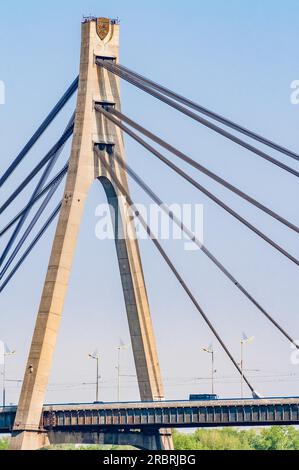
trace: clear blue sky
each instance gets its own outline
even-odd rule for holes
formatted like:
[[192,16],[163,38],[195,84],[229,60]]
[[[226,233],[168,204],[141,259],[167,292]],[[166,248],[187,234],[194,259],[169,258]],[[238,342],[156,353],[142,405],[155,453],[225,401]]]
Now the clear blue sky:
[[[298,25],[299,5],[296,0],[280,1],[219,0],[174,2],[169,0],[144,2],[111,0],[107,3],[83,0],[40,2],[2,2],[0,8],[0,79],[6,83],[6,104],[0,107],[1,174],[78,72],[80,41],[80,22],[83,15],[119,17],[121,21],[121,62],[270,138],[298,151],[299,107],[290,104],[290,83],[299,77],[298,52]],[[104,400],[116,400],[116,347],[121,336],[127,342],[129,337],[113,241],[100,242],[94,235],[96,206],[105,200],[102,189],[95,183],[90,192],[79,240],[58,342],[47,400],[52,402],[93,400],[93,387],[86,384],[94,380],[94,364],[86,355],[97,347],[101,354],[101,395]],[[204,203],[204,233],[205,243],[295,338],[299,339],[298,298],[298,269],[167,169],[127,138],[128,162],[139,171],[166,202]],[[250,372],[257,389],[265,395],[298,395],[299,366],[290,364],[290,345],[273,328],[209,262],[201,252],[184,252],[182,242],[163,243],[238,360],[240,355],[240,337],[243,330],[256,339],[246,350],[246,367],[257,371]],[[298,185],[296,179],[190,121],[124,83],[122,90],[124,111],[195,158],[295,223],[299,224]],[[209,375],[209,360],[200,349],[210,343],[212,336],[149,241],[140,243],[167,398],[185,398],[191,392],[209,391],[209,382],[194,380]],[[16,356],[8,361],[8,379],[22,378],[48,260],[53,232],[53,227],[0,298],[0,338],[17,350]],[[201,175],[194,173],[196,177],[295,255],[299,256],[298,239],[295,234],[264,216]],[[0,195],[2,200],[48,149],[64,126],[74,106],[73,101],[10,180]],[[239,396],[239,378],[215,340],[218,393],[223,396]],[[138,399],[131,350],[123,354],[122,400]],[[17,401],[19,388],[15,383],[8,383],[8,402]],[[24,197],[1,218],[1,226],[23,205]],[[135,202],[148,201],[132,183],[131,187]],[[286,162],[288,157],[276,156]]]

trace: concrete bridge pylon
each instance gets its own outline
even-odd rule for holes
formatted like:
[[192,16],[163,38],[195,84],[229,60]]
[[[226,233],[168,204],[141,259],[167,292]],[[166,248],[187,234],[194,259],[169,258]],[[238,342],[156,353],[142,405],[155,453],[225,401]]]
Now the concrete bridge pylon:
[[[62,206],[59,216],[30,350],[26,368],[11,441],[11,450],[26,450],[37,449],[50,443],[47,434],[40,425],[53,356],[68,284],[81,220],[89,188],[95,179],[99,179],[103,186],[111,207],[116,236],[115,243],[134,357],[141,400],[162,400],[164,395],[154,333],[137,238],[132,235],[132,225],[128,206],[113,183],[95,153],[95,145],[99,146],[102,156],[111,166],[124,187],[128,190],[127,176],[114,155],[126,160],[122,132],[94,109],[95,103],[107,103],[121,110],[120,88],[119,79],[111,73],[96,65],[96,57],[119,62],[119,24],[115,21],[104,18],[92,18],[82,22],[82,35],[79,83],[73,140]],[[161,448],[172,449],[172,439],[167,431],[160,430]],[[127,236],[129,230],[131,237]]]

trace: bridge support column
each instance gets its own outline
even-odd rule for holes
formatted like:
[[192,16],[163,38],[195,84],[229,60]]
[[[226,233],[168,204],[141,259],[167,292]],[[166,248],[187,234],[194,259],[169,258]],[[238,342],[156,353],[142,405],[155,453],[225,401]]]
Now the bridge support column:
[[[126,174],[114,157],[115,152],[123,161],[125,157],[123,137],[121,131],[96,113],[94,106],[95,102],[110,103],[120,110],[120,100],[119,79],[96,65],[95,58],[99,56],[108,60],[118,61],[119,51],[119,27],[115,22],[102,18],[97,20],[87,20],[82,25],[82,33],[80,75],[73,141],[64,196],[54,240],[49,264],[23,382],[11,443],[11,449],[26,449],[39,448],[42,442],[39,431],[42,427],[41,416],[58,332],[83,210],[88,191],[95,178],[100,178],[104,185],[108,199],[113,199],[120,211],[125,238],[116,241],[116,246],[136,369],[141,399],[150,401],[163,399],[164,394],[150,312],[138,244],[135,236],[127,237],[126,228],[130,225],[130,216],[128,208],[110,181],[109,176],[94,153],[94,146],[98,145],[104,149],[105,157],[116,173],[124,186],[128,187]],[[169,448],[173,447],[170,436],[161,439],[161,445]],[[131,234],[134,229],[130,227]]]
[[37,431],[21,431],[20,433],[14,432],[10,448],[10,450],[18,450],[22,449],[29,450],[37,450],[45,447],[50,445],[49,437],[47,432]]

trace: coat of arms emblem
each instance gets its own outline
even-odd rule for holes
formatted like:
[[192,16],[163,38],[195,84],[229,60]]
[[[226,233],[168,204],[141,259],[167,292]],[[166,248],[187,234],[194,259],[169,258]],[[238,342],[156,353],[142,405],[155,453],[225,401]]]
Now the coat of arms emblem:
[[110,22],[108,18],[98,18],[97,21],[97,33],[101,40],[103,40],[107,35],[109,31]]

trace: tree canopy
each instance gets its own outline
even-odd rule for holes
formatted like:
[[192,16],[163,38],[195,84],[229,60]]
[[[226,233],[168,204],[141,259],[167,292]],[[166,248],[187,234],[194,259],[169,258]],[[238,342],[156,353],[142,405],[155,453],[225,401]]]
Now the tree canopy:
[[299,431],[291,426],[274,426],[269,428],[264,428],[252,430],[242,430],[231,428],[213,429],[209,430],[203,429],[199,429],[192,433],[183,433],[176,431],[174,433],[174,441],[175,449],[180,450],[299,450]]

